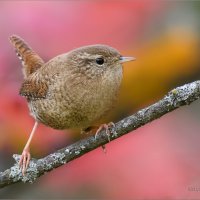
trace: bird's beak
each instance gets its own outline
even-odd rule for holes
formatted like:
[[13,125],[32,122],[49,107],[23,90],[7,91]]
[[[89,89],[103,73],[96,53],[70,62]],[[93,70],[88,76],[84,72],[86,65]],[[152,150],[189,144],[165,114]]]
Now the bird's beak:
[[127,57],[121,56],[120,59],[120,63],[122,63],[136,60],[136,58],[132,57]]

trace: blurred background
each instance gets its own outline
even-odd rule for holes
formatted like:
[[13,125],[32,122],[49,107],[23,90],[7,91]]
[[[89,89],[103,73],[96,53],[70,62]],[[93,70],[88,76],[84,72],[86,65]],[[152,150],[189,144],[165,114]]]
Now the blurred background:
[[[115,122],[136,111],[157,101],[173,88],[200,78],[200,59],[199,55],[200,49],[200,1],[130,1],[126,0],[116,1],[91,0],[75,1],[0,1],[0,137],[0,172],[15,164],[11,154],[21,153],[33,126],[34,122],[28,111],[26,100],[17,94],[23,79],[21,68],[21,64],[8,40],[9,35],[16,34],[25,39],[36,52],[46,61],[55,56],[81,46],[100,43],[109,45],[118,49],[123,55],[137,57],[136,61],[124,65],[124,78],[118,104],[108,119]],[[47,198],[100,199],[200,199],[200,102],[198,101],[191,105],[179,109],[133,132],[106,145],[107,150],[106,154],[99,148],[53,171],[38,179],[32,184],[18,183],[0,190],[0,198]],[[59,131],[40,125],[34,138],[31,147],[32,156],[36,158],[42,157],[79,139],[79,133],[72,130]]]

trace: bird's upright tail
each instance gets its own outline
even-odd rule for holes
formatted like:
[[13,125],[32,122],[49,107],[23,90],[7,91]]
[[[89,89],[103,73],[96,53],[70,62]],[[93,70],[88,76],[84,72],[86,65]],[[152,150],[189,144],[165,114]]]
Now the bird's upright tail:
[[18,36],[14,35],[13,35],[9,38],[11,42],[11,43],[14,47],[16,51],[17,55],[22,62],[23,68],[23,73],[25,78],[26,78],[31,74],[34,72],[44,64],[44,62],[40,57],[40,56],[33,51],[25,42],[25,41]]

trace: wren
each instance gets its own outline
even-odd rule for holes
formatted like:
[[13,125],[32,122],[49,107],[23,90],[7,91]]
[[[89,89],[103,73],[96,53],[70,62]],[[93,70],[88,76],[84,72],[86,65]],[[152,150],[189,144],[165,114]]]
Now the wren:
[[[85,130],[106,114],[113,106],[117,98],[119,91],[123,75],[122,63],[133,60],[133,57],[124,57],[115,49],[106,45],[97,45],[85,46],[57,56],[45,63],[42,58],[31,49],[20,37],[14,35],[9,38],[14,47],[19,58],[22,62],[24,78],[19,94],[27,99],[29,109],[31,114],[35,120],[35,124],[28,140],[24,148],[19,164],[23,174],[24,175],[29,164],[30,158],[30,144],[38,124],[39,122],[55,129],[61,129],[59,130],[78,128]],[[106,128],[105,124],[98,129],[98,131],[102,128]]]

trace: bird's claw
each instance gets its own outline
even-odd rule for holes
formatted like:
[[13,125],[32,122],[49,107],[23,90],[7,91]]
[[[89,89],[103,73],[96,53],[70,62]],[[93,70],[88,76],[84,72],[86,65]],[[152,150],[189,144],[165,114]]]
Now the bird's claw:
[[107,146],[103,145],[101,146],[104,153],[106,154],[107,153],[106,148],[106,147]]
[[19,166],[22,171],[23,176],[24,176],[29,164],[31,156],[29,150],[30,149],[24,149],[20,158],[19,165]]
[[108,129],[111,127],[115,127],[115,124],[112,122],[111,122],[107,124],[102,124],[98,129],[96,132],[95,136],[95,140],[96,140],[99,133],[102,129],[105,129],[107,137],[108,137],[108,141],[110,142],[111,140],[110,139],[111,135],[111,131]]

